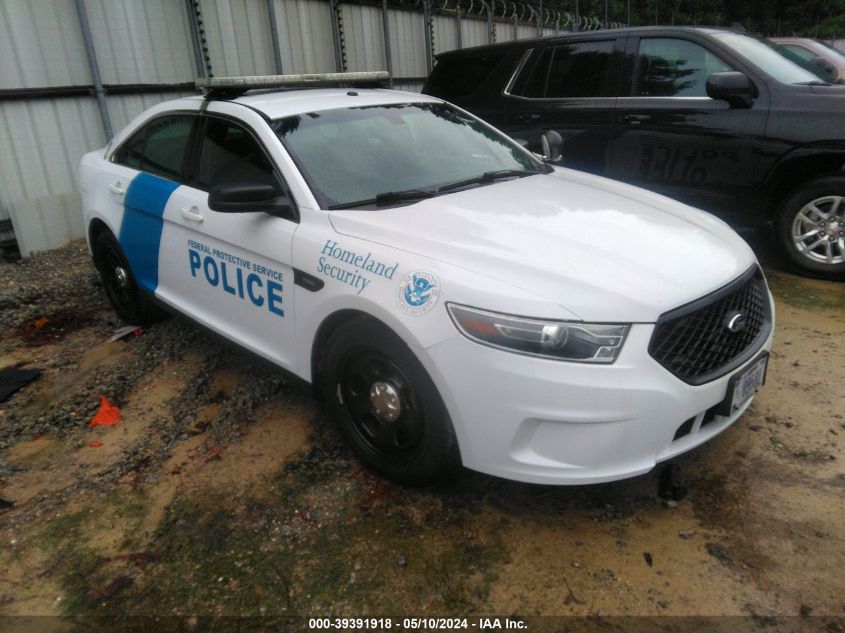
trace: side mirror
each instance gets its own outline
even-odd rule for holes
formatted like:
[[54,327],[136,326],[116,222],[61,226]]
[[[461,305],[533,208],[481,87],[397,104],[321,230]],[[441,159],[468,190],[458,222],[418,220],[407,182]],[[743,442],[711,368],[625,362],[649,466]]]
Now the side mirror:
[[290,209],[290,203],[287,197],[281,194],[275,185],[264,183],[244,182],[218,184],[209,192],[208,203],[209,208],[217,212],[228,213],[263,212],[278,213]]
[[562,153],[563,138],[557,131],[549,130],[544,133],[541,138],[542,150],[542,157],[548,162],[554,162],[560,160]]
[[753,103],[754,87],[750,79],[743,72],[731,71],[710,74],[706,83],[706,94],[713,99],[725,100],[733,107],[750,108]]

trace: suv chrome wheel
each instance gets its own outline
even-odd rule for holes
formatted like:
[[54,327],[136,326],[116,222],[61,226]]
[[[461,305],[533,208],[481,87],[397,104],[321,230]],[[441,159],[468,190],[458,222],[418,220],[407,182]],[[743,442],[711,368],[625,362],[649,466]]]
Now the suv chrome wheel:
[[776,214],[774,224],[776,243],[787,262],[800,274],[829,279],[845,279],[845,175],[838,174],[815,179],[803,184],[786,199]]
[[833,195],[816,198],[803,206],[795,216],[792,226],[792,238],[796,248],[803,256],[817,263],[832,265],[845,263],[845,206],[842,196]]

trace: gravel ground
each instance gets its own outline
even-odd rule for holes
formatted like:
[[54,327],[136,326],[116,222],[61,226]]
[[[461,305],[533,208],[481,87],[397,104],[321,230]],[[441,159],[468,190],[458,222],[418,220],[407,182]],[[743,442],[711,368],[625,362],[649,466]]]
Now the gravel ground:
[[[467,472],[437,489],[409,490],[379,479],[352,457],[307,391],[179,318],[169,318],[113,344],[107,339],[120,324],[110,310],[83,243],[77,243],[0,268],[0,367],[18,364],[45,369],[42,377],[0,405],[0,497],[14,505],[0,511],[1,614],[14,615],[104,616],[102,630],[130,626],[128,616],[259,616],[274,626],[292,615],[585,615],[609,626],[595,630],[686,629],[705,622],[670,618],[713,616],[713,630],[796,630],[845,631],[845,521],[842,435],[845,431],[845,367],[841,350],[845,286],[803,279],[772,270],[768,276],[778,302],[778,331],[767,384],[745,417],[713,442],[643,477],[608,485],[566,488],[521,485]],[[103,395],[122,410],[117,427],[88,427]]]

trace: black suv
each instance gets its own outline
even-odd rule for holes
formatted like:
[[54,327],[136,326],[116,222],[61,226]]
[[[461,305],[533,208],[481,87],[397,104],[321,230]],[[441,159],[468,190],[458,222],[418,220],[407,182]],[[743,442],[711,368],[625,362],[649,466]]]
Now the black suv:
[[825,277],[845,277],[845,87],[826,84],[820,78],[781,55],[766,41],[733,30],[713,28],[652,27],[578,33],[464,49],[440,54],[423,91],[465,108],[540,153],[560,151],[559,164],[635,184],[721,215],[734,224],[759,225],[773,220],[777,244],[789,262],[807,274]]

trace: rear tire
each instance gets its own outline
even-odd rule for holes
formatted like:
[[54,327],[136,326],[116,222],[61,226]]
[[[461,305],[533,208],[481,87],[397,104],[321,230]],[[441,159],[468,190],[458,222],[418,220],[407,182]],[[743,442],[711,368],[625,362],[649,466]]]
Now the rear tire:
[[146,325],[152,322],[158,314],[157,310],[143,294],[137,285],[127,260],[118,242],[109,231],[103,231],[95,238],[93,248],[95,265],[98,271],[109,302],[116,313],[125,322],[132,325]]
[[330,411],[341,433],[361,459],[375,470],[400,483],[411,485],[422,485],[444,477],[459,466],[460,458],[456,437],[446,408],[433,382],[415,355],[397,335],[378,322],[365,318],[359,318],[343,324],[334,331],[326,343],[319,380]]
[[845,176],[828,176],[805,183],[784,202],[775,219],[776,242],[786,262],[799,273],[809,276],[830,279],[845,279]]

